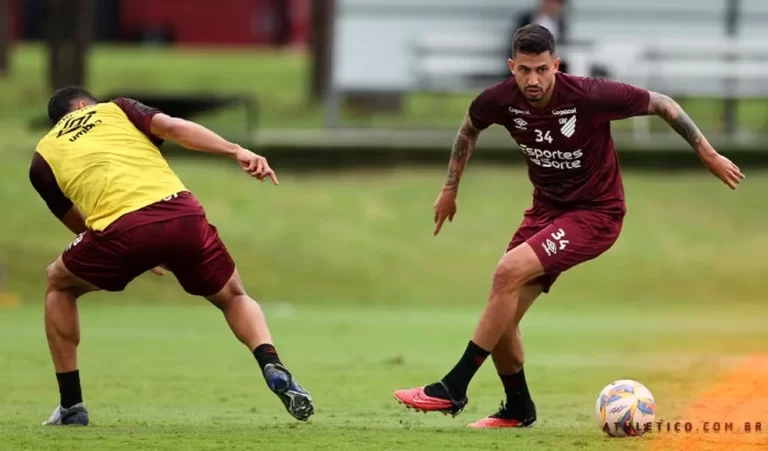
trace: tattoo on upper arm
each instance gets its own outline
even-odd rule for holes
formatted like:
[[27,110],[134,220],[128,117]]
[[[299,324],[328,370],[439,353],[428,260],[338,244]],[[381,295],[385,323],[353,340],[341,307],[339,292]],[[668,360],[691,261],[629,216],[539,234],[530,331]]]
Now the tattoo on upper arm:
[[468,116],[466,116],[458,132],[453,145],[450,162],[444,188],[450,190],[457,190],[459,182],[465,166],[474,148],[475,143],[478,137],[480,132],[471,122]]
[[651,96],[649,112],[657,115],[664,119],[667,123],[697,151],[703,140],[703,135],[691,118],[688,115],[673,99],[665,95],[654,92],[652,92]]

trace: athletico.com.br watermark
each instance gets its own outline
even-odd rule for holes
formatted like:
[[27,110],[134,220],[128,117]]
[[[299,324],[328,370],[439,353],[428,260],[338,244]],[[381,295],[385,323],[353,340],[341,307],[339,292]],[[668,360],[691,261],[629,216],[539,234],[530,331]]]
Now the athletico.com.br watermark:
[[[764,426],[768,428],[768,423],[760,421],[747,421],[743,422],[721,421],[656,421],[654,422],[640,423],[636,424],[634,430],[646,433],[753,433],[761,433],[765,431]],[[612,426],[617,429],[622,428],[623,423],[617,422]]]

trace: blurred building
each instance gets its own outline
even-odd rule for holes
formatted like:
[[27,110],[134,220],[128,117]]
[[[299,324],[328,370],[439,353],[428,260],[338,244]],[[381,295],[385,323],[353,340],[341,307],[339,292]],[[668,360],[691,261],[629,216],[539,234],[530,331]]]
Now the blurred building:
[[[214,46],[218,45],[277,46],[307,46],[310,33],[310,20],[311,0],[186,0],[97,0],[94,28],[95,40],[113,42],[148,42]],[[13,40],[39,40],[45,37],[44,23],[45,0],[10,0],[10,29]]]

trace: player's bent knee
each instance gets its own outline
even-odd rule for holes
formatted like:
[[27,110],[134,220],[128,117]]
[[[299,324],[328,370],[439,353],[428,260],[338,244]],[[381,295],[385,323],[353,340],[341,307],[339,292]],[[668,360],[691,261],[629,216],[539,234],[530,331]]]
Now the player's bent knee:
[[65,288],[66,284],[66,273],[61,266],[60,260],[57,260],[52,263],[46,268],[46,276],[47,286],[49,291],[57,291]]
[[72,319],[68,315],[72,312],[72,304],[74,301],[70,298],[59,296],[46,296],[45,303],[45,331],[48,342],[66,341],[77,346],[80,344],[80,336],[78,328],[61,327],[61,321],[68,322]]
[[89,292],[98,290],[98,288],[80,279],[72,274],[64,265],[63,261],[59,258],[47,267],[46,272],[47,292],[58,291],[66,291],[72,294],[77,298]]
[[218,308],[223,310],[227,308],[231,303],[236,301],[240,297],[247,296],[241,280],[236,269],[230,278],[221,290],[215,294],[210,296],[206,296],[206,299]]
[[504,255],[497,265],[493,277],[493,283],[494,289],[517,289],[530,280],[543,274],[544,269],[538,257],[533,250],[527,243],[526,242]]

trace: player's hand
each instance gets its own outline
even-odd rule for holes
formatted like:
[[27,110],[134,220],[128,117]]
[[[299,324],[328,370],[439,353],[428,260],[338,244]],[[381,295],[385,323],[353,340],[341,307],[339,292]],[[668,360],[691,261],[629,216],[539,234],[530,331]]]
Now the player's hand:
[[447,219],[451,222],[457,210],[457,204],[456,200],[457,194],[455,191],[448,191],[442,190],[434,205],[435,214],[434,215],[434,219],[436,226],[432,236],[436,236],[438,235],[445,220]]
[[702,157],[702,160],[711,173],[713,174],[721,180],[732,189],[736,189],[737,185],[744,179],[744,175],[736,165],[727,158],[715,152]]
[[164,276],[167,270],[167,267],[163,265],[161,265],[159,266],[154,268],[150,270],[153,274],[160,276]]
[[244,170],[250,175],[258,179],[263,182],[268,176],[276,186],[280,184],[274,172],[270,167],[266,159],[246,149],[240,148],[236,154],[236,158],[240,166]]

